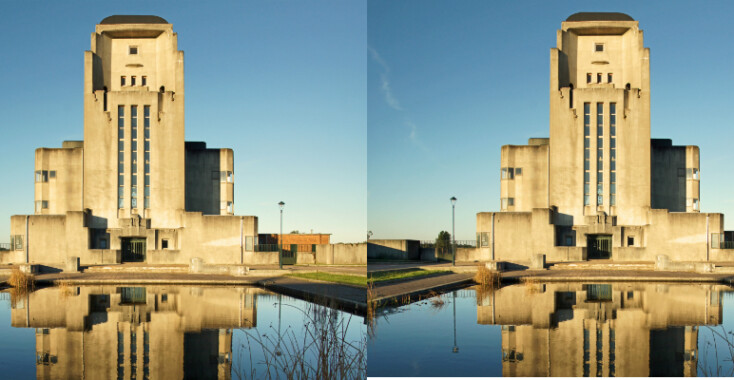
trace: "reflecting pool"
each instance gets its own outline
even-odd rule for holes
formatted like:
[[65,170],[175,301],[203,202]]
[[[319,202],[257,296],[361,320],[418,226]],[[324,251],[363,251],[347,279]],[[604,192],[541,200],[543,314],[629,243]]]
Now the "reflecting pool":
[[63,378],[112,379],[224,379],[257,378],[317,377],[325,373],[341,378],[364,378],[366,365],[366,329],[364,318],[253,287],[157,286],[63,286],[36,290],[30,293],[0,292],[0,378]]
[[369,355],[368,376],[617,376],[732,376],[734,372],[734,299],[731,287],[717,284],[607,283],[592,284],[572,283],[533,283],[505,286],[494,291],[471,287],[396,308],[378,311],[370,329],[368,348]]

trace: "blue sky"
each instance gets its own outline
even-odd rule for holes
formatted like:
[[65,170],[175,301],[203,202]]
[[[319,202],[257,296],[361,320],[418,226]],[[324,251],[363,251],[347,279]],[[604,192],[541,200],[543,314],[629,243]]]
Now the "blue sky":
[[83,139],[83,52],[90,49],[90,36],[99,21],[112,14],[155,14],[169,21],[178,35],[179,49],[185,51],[186,140],[207,142],[209,147],[233,147],[235,154],[235,214],[259,216],[259,232],[277,232],[279,228],[278,201],[285,201],[284,229],[332,233],[332,242],[364,241],[366,228],[366,3],[362,1],[282,1],[192,2],[102,2],[82,1],[56,2],[0,1],[0,52],[0,110],[3,135],[0,162],[4,179],[0,209],[0,242],[8,242],[10,215],[33,213],[33,184],[34,150],[38,147],[60,147],[62,141]]
[[638,20],[651,54],[651,134],[653,138],[672,138],[675,145],[698,145],[700,149],[702,212],[725,212],[727,229],[734,229],[734,178],[729,167],[734,160],[734,128],[729,111],[734,103],[734,77],[731,21],[734,2],[681,2],[519,1],[515,2],[410,0],[404,1],[370,0],[368,4],[368,107],[368,226],[376,238],[434,239],[440,230],[451,230],[451,196],[456,196],[456,235],[459,240],[475,240],[476,212],[499,210],[500,146],[507,144],[523,145],[529,137],[548,137],[550,49],[556,45],[556,32],[569,15],[582,11],[624,12]]

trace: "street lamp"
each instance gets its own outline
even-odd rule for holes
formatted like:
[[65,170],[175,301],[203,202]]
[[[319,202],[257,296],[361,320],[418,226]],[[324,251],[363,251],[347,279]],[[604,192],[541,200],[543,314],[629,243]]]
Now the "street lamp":
[[451,197],[450,200],[452,204],[452,243],[453,241],[452,248],[452,266],[455,266],[456,247],[455,244],[455,206],[457,199],[456,197]]
[[282,269],[282,255],[283,249],[282,251],[283,243],[282,239],[283,223],[283,210],[285,203],[281,200],[278,204],[280,208],[280,221],[279,250],[279,269]]

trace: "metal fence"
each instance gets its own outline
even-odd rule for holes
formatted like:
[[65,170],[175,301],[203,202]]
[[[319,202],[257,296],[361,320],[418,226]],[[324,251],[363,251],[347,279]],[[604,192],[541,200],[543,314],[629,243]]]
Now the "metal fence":
[[[457,248],[472,248],[477,246],[477,241],[475,240],[456,240],[455,243]],[[436,243],[435,239],[431,241],[421,241],[421,247],[424,248],[435,248]],[[450,245],[454,242],[449,242]]]
[[[284,252],[292,252],[295,248],[295,252],[299,252],[303,253],[310,252],[315,252],[315,244],[283,244],[282,248]],[[254,246],[254,252],[276,252],[280,251],[281,245],[279,244],[259,244]]]

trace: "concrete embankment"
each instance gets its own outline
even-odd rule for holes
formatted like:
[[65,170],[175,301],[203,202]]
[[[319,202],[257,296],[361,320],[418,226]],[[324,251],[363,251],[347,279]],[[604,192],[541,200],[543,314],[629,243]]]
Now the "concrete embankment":
[[[356,276],[365,276],[366,268],[351,266],[346,267],[328,266],[321,267],[309,266],[288,266],[281,270],[276,266],[249,267],[246,271],[236,271],[247,274],[239,275],[212,273],[189,273],[188,266],[178,265],[139,265],[104,265],[81,268],[81,272],[63,272],[50,266],[44,268],[52,273],[34,273],[34,280],[37,286],[52,286],[61,283],[65,285],[118,285],[122,286],[147,285],[250,286],[259,286],[280,293],[361,315],[366,315],[366,289],[361,287],[297,278],[285,277],[292,273],[327,272],[334,274],[344,274]],[[0,272],[0,280],[5,281],[14,267],[8,266],[4,273]]]
[[[579,263],[563,263],[551,264],[545,269],[529,269],[504,271],[500,273],[503,283],[516,283],[526,279],[541,282],[580,282],[593,283],[616,282],[656,282],[719,283],[734,286],[734,269],[726,263],[717,263],[712,272],[705,272],[670,270],[656,270],[654,263],[645,262],[635,263],[589,262]],[[405,263],[369,265],[369,273],[384,271],[405,271],[418,269],[431,270],[447,270],[455,273],[427,277],[411,278],[388,284],[374,286],[371,301],[376,301],[379,306],[389,303],[404,304],[435,293],[442,293],[474,284],[472,278],[478,267],[476,263],[461,263],[454,266],[446,263],[434,264],[415,262],[417,263]]]

